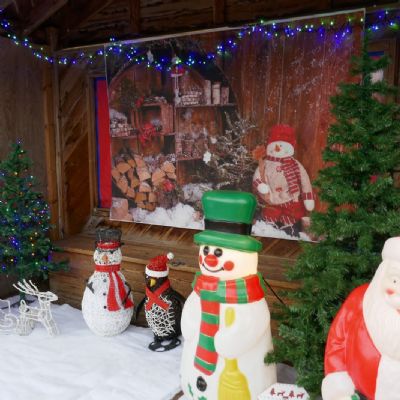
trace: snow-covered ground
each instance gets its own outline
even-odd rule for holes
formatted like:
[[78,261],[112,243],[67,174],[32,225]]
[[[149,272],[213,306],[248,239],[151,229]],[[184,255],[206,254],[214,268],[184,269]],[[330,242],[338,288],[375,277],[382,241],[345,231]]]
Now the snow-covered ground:
[[38,323],[30,336],[5,335],[0,337],[0,400],[161,400],[169,400],[180,391],[179,374],[181,347],[165,353],[154,353],[147,348],[153,337],[149,329],[130,326],[127,331],[118,336],[107,338],[95,336],[87,327],[80,311],[67,305],[52,305],[54,318],[60,330],[60,335],[50,338],[43,326]]
[[[166,209],[158,207],[152,212],[138,208],[134,208],[130,210],[133,217],[134,222],[168,226],[173,226],[183,228],[203,230],[204,228],[204,220],[197,220],[198,214],[192,206],[183,203],[179,203],[171,209]],[[299,240],[298,238],[289,235],[282,230],[277,229],[262,220],[256,220],[252,228],[252,235],[258,236],[292,240]],[[306,241],[311,241],[310,237],[305,232],[300,232],[300,240]]]
[[[295,240],[299,240],[298,238],[289,235],[283,231],[275,228],[271,225],[262,220],[258,220],[253,224],[252,231],[252,235],[266,237],[270,237],[282,239]],[[305,233],[300,231],[300,240],[306,241],[311,241],[310,237]]]
[[138,208],[131,209],[134,222],[138,222],[150,224],[170,226],[194,229],[204,229],[204,224],[202,220],[199,221],[195,220],[196,216],[196,212],[194,208],[187,204],[179,203],[171,209],[166,209],[158,207],[152,212]]

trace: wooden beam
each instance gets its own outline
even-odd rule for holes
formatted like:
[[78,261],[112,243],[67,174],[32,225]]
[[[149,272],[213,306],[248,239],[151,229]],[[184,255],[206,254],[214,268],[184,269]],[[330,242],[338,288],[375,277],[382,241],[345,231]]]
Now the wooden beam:
[[16,0],[0,0],[0,9],[3,10],[9,6],[9,5],[14,4],[16,7],[17,5],[15,1]]
[[68,0],[42,0],[39,5],[35,6],[32,10],[30,14],[23,30],[23,35],[26,36],[30,35],[34,30],[50,18],[54,14],[64,6],[67,4]]
[[106,0],[102,1],[94,0],[87,0],[82,6],[78,8],[74,8],[70,7],[63,17],[63,21],[59,24],[60,34],[60,39],[63,40],[68,34],[72,30],[76,29],[90,19],[94,15],[98,13],[112,3],[112,0]]
[[132,33],[137,34],[141,33],[140,32],[140,0],[129,0],[129,8],[130,24]]
[[[55,103],[55,92],[58,86],[54,79],[54,73],[52,64],[46,63],[43,69],[43,90],[44,112],[45,155],[46,159],[47,185],[47,197],[50,210],[50,222],[55,228],[50,231],[50,236],[52,240],[61,239],[60,214],[60,204],[59,191],[58,172],[57,137],[57,124],[56,119],[58,106]],[[56,41],[56,32],[52,29],[47,32],[49,40],[54,47]]]
[[225,21],[225,0],[214,0],[213,3],[213,19],[214,25],[220,25],[224,23]]
[[[49,204],[53,205],[54,218],[52,215],[52,220],[56,218],[53,222],[57,228],[53,234],[58,238],[63,238],[64,219],[63,212],[64,194],[62,188],[62,163],[60,127],[59,107],[59,75],[58,64],[55,63],[45,68],[49,68],[45,74],[46,81],[51,87],[51,94],[49,90],[45,99],[46,119],[49,123],[49,127],[46,138],[46,161],[48,172],[52,175],[47,178],[49,183],[51,177],[51,185],[48,189],[49,198],[54,202]],[[46,33],[51,50],[53,55],[58,44],[58,32],[56,28],[51,27],[46,29]]]

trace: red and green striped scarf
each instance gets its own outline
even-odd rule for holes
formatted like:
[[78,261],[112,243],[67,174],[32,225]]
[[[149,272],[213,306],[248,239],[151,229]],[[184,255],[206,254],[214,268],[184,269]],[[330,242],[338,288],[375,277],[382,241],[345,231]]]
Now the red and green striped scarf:
[[214,338],[219,328],[220,316],[220,304],[244,304],[254,302],[264,298],[266,290],[264,282],[260,273],[235,280],[223,281],[215,277],[203,275],[199,271],[196,275],[192,285],[195,292],[199,295],[201,303],[201,320],[199,340],[194,361],[195,367],[206,375],[212,375],[216,368],[218,356],[215,350],[214,342]]

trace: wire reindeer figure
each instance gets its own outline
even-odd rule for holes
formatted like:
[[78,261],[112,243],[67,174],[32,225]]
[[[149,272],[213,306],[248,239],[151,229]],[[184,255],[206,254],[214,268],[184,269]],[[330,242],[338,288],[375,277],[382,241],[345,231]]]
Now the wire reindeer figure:
[[49,291],[45,292],[40,292],[36,285],[34,285],[32,281],[27,282],[25,279],[23,281],[13,285],[19,292],[31,295],[37,297],[39,305],[39,307],[28,306],[24,300],[21,300],[19,308],[20,314],[16,330],[19,335],[29,335],[34,328],[35,322],[39,322],[43,324],[50,336],[53,336],[59,333],[58,328],[53,318],[51,311],[50,303],[54,301],[58,300],[58,296]]
[[[11,313],[11,305],[9,300],[4,300],[0,299],[0,334],[6,334],[15,333],[18,322],[18,317],[15,315]],[[4,304],[4,306],[1,305]]]

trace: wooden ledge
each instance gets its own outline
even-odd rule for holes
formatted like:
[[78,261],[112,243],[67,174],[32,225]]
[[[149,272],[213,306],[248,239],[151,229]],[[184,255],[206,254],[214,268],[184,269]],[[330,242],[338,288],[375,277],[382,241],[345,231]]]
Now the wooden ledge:
[[[172,271],[194,273],[198,271],[197,257],[198,251],[198,247],[193,244],[171,242],[167,245],[161,241],[156,239],[152,240],[139,238],[125,240],[122,248],[123,258],[122,256],[123,263],[143,265],[143,271],[149,260],[159,254],[169,252],[173,252],[175,256],[173,262],[169,264]],[[259,255],[259,269],[270,285],[277,287],[287,289],[292,289],[296,288],[300,285],[295,282],[288,282],[285,278],[285,273],[288,267],[292,265],[295,261],[295,257],[281,257],[264,253]],[[55,245],[62,249],[65,253],[81,255],[92,257],[94,250],[95,235],[91,234],[78,234],[56,242]]]

